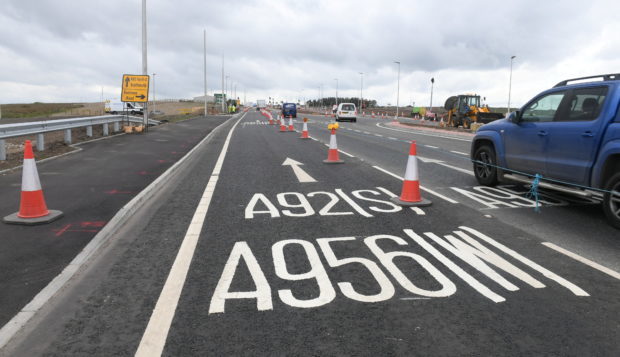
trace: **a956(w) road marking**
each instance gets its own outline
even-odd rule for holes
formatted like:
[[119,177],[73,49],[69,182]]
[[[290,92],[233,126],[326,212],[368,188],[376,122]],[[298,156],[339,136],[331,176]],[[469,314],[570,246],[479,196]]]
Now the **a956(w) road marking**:
[[[299,308],[315,308],[331,303],[339,292],[345,297],[358,302],[373,303],[392,299],[399,287],[419,298],[443,298],[455,295],[458,286],[437,267],[443,266],[484,297],[496,303],[505,302],[506,298],[483,283],[462,268],[454,261],[454,257],[482,276],[494,282],[506,291],[516,291],[520,289],[504,275],[536,289],[545,288],[542,278],[550,280],[567,289],[576,296],[590,296],[583,289],[473,228],[462,226],[456,231],[443,237],[430,232],[420,235],[410,229],[403,229],[404,234],[411,240],[406,240],[398,236],[384,234],[374,235],[360,239],[352,236],[315,239],[320,251],[313,242],[299,239],[282,240],[272,245],[271,250],[275,275],[280,279],[290,281],[315,280],[317,292],[302,297],[291,288],[280,289],[273,293],[266,275],[247,242],[243,241],[235,243],[211,298],[208,314],[225,313],[226,300],[239,299],[256,300],[257,311],[274,310],[274,294],[287,306]],[[375,286],[370,294],[355,288],[368,282],[339,281],[334,285],[321,261],[319,251],[323,254],[329,269],[334,270],[349,264],[370,274],[361,274],[365,277],[372,276]],[[289,271],[284,254],[289,246],[297,246],[304,252],[310,268],[302,273]],[[334,245],[359,245],[360,241],[370,250],[375,259],[350,256],[338,258],[334,249]],[[396,262],[409,259],[429,274],[423,274],[434,280],[433,288],[429,288],[427,282],[422,288],[411,273],[400,268]],[[242,260],[254,284],[256,290],[244,291],[231,291],[234,278],[242,274],[238,269]],[[421,255],[407,250],[411,241],[437,261],[432,262]],[[402,247],[399,251],[385,251],[380,241],[390,241]],[[536,278],[509,261],[508,257],[540,274]]]

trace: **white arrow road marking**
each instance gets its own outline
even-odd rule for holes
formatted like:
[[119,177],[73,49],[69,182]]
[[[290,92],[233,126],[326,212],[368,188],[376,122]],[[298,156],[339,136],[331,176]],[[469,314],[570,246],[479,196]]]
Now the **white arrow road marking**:
[[291,166],[293,170],[293,171],[300,183],[317,182],[316,180],[307,173],[300,167],[299,166],[304,164],[289,158],[285,158],[287,159],[283,162],[282,166]]
[[440,160],[421,157],[422,156],[417,156],[417,158],[421,161],[425,163],[434,163],[442,166],[447,167],[452,169],[469,175],[474,176],[474,173],[470,170],[465,169],[447,164],[444,162]]

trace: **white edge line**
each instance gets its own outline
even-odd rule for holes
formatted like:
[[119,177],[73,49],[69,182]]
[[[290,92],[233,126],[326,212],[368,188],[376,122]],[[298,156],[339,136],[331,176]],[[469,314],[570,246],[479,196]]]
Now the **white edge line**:
[[136,352],[134,356],[161,356],[166,343],[167,338],[178,304],[204,224],[215,188],[223,165],[234,130],[246,114],[243,114],[237,121],[230,130],[228,134],[208,182],[194,213],[165,282]]
[[[450,203],[456,204],[460,203],[450,198],[440,194],[434,191],[423,186],[420,186],[420,190],[421,189],[425,191]],[[402,181],[403,181],[403,178],[393,173],[378,166],[371,166],[376,169],[385,173]]]
[[58,275],[30,301],[27,305],[0,329],[0,349],[2,349],[47,302],[66,284],[93,255],[102,245],[110,240],[115,232],[131,218],[135,212],[143,206],[152,196],[152,192],[158,190],[169,181],[172,176],[185,161],[220,128],[228,121],[225,121],[210,132],[207,136],[178,161],[163,173],[129,202],[118,211],[114,216],[104,227],[63,270],[59,275]]
[[620,273],[608,268],[588,259],[569,251],[554,244],[549,242],[542,242],[541,244],[556,251],[565,255],[571,258],[589,266],[619,280],[620,280]]

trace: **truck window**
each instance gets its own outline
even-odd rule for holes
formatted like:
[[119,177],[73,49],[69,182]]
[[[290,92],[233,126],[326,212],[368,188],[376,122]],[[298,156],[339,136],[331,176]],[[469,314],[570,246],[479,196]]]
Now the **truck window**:
[[556,92],[554,93],[548,94],[529,104],[523,111],[521,120],[525,122],[552,122],[565,95],[565,92]]
[[588,121],[595,120],[598,116],[603,105],[606,97],[608,87],[603,86],[599,87],[580,88],[573,90],[569,101],[568,114],[564,115],[558,116],[557,121]]

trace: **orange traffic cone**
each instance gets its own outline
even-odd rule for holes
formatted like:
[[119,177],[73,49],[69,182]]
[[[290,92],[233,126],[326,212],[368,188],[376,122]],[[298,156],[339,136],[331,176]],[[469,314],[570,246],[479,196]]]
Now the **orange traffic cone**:
[[278,131],[282,132],[286,132],[287,130],[287,128],[286,128],[283,116],[280,116],[280,130]]
[[289,120],[288,131],[292,132],[294,131],[293,120],[292,114],[290,117],[289,115]]
[[339,152],[337,146],[336,134],[337,124],[330,124],[328,127],[331,131],[329,148],[328,153],[328,158],[322,162],[328,164],[340,164],[345,162],[339,158]]
[[31,143],[30,139],[25,141],[22,179],[21,198],[19,212],[4,217],[3,222],[13,224],[31,225],[49,223],[63,216],[62,211],[48,210],[46,205],[37,170]]
[[375,118],[375,113],[373,112],[371,112],[371,117],[374,118]]
[[271,113],[269,113],[268,117],[269,125],[274,125],[273,117]]
[[308,119],[307,118],[303,118],[303,122],[302,137],[301,135],[300,139],[310,139],[308,133],[307,123]]
[[403,206],[427,206],[431,205],[431,201],[421,198],[418,174],[418,170],[416,152],[416,142],[412,140],[410,147],[409,155],[402,189],[400,197],[393,197],[391,201]]

